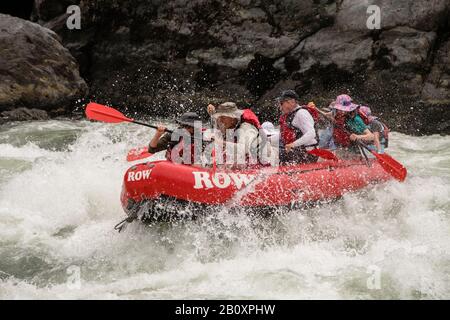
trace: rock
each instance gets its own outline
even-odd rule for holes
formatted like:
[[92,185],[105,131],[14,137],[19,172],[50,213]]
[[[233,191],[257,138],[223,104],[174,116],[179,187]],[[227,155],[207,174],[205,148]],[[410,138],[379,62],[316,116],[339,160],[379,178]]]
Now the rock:
[[367,28],[367,21],[370,15],[367,10],[370,5],[376,5],[380,8],[381,16],[381,30],[388,30],[400,26],[405,26],[424,31],[435,31],[445,20],[448,14],[449,6],[448,0],[432,0],[428,1],[404,0],[343,0],[336,16],[335,28],[344,31],[358,31],[368,33],[372,30]]
[[376,44],[375,53],[379,58],[383,57],[388,64],[394,67],[402,66],[407,67],[409,66],[419,68],[423,68],[429,56],[429,53],[436,39],[436,32],[423,32],[407,27],[398,27],[387,31],[383,31],[380,36],[380,40]]
[[368,38],[364,33],[350,32],[342,32],[332,28],[326,28],[305,39],[290,53],[286,59],[298,61],[299,68],[298,73],[304,73],[315,67],[326,67],[334,64],[339,69],[351,72],[354,71],[360,67],[361,62],[367,62],[372,54],[372,46],[373,42],[372,38]]
[[34,3],[33,14],[33,18],[38,21],[43,22],[49,21],[66,13],[67,7],[71,5],[78,5],[80,2],[80,0],[35,0]]
[[3,119],[7,121],[19,121],[40,120],[45,120],[49,119],[49,116],[46,111],[38,109],[30,109],[22,107],[9,111],[3,111],[1,114]]
[[187,63],[196,65],[200,63],[207,65],[212,66],[226,67],[239,70],[245,70],[250,62],[250,61],[254,59],[254,54],[249,54],[232,58],[225,58],[226,50],[221,48],[215,47],[216,48],[194,50],[190,52],[186,58]]
[[446,40],[438,49],[436,53],[433,66],[431,71],[427,79],[422,92],[422,98],[426,101],[430,103],[445,103],[450,104],[450,40]]
[[[89,76],[90,60],[90,49],[96,32],[90,23],[90,19],[85,18],[89,15],[85,0],[36,0],[34,4],[33,15],[32,13],[31,20],[53,31],[59,35],[61,39],[61,43],[67,48],[77,61],[80,67],[80,74],[85,78]],[[69,30],[66,25],[69,14],[67,14],[67,8],[73,5],[78,5],[81,10],[81,30]]]
[[77,64],[67,49],[61,45],[56,34],[50,30],[31,22],[5,15],[0,14],[0,107],[13,106],[29,106],[50,109],[57,105],[69,105],[77,97],[84,96],[87,92],[87,86],[84,80],[80,77]]
[[[418,130],[428,133],[439,128],[447,128],[445,124],[433,125],[442,113],[449,98],[449,34],[450,0],[415,1],[411,0],[242,0],[221,1],[217,0],[67,0],[36,0],[34,19],[57,33],[81,66],[81,75],[90,81],[92,99],[142,113],[172,116],[182,109],[191,108],[203,112],[204,104],[232,99],[244,106],[251,106],[265,117],[276,119],[279,111],[273,104],[273,99],[282,89],[295,88],[304,102],[313,100],[323,107],[339,93],[348,92],[359,102],[370,105],[387,119],[392,129],[416,134]],[[82,11],[82,30],[68,30],[65,25],[66,19],[65,8],[71,4],[79,4]],[[367,27],[368,5],[378,5],[381,10],[381,30],[371,30]],[[422,112],[427,112],[427,121],[421,120]]]

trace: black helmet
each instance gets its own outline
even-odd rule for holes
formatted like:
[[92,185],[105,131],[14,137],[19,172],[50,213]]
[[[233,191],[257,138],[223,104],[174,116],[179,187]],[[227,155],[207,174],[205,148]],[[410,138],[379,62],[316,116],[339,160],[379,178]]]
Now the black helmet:
[[201,121],[201,119],[199,115],[197,113],[193,112],[186,112],[177,120],[175,121],[179,124],[194,127],[194,122],[197,121]]

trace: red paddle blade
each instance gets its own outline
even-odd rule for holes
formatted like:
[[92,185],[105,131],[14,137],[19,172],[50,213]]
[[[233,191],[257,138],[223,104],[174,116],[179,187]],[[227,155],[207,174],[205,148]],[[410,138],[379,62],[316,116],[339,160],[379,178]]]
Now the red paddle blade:
[[387,154],[379,154],[372,151],[372,154],[376,157],[383,169],[393,176],[396,179],[402,182],[404,181],[407,175],[407,169],[400,163]]
[[127,122],[133,122],[133,119],[128,118],[116,109],[95,103],[91,102],[86,107],[85,113],[88,119],[94,120],[111,123],[118,123],[126,121]]
[[148,152],[148,147],[139,147],[141,148],[136,148],[129,151],[126,158],[128,162],[144,159],[153,155],[153,154]]
[[328,150],[320,149],[316,148],[309,151],[308,152],[309,154],[325,159],[330,160],[337,161],[339,160],[336,156],[335,154]]

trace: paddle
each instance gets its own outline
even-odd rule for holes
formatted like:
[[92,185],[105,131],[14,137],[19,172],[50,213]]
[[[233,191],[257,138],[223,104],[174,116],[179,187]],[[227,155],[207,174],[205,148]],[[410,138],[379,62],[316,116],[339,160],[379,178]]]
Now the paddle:
[[[133,119],[127,117],[117,110],[111,107],[109,107],[92,102],[87,105],[85,112],[88,119],[100,121],[110,123],[114,123],[129,122],[145,126],[156,129],[159,127],[152,125],[140,122]],[[173,131],[166,129],[165,132],[172,133]]]
[[[156,129],[159,127],[149,124],[143,123],[127,117],[120,112],[113,108],[92,102],[87,105],[85,112],[88,119],[100,121],[110,123],[114,123],[129,122],[145,126]],[[135,149],[131,150],[127,156],[127,161],[133,161],[141,159],[146,158],[153,155],[147,151],[142,148],[138,150]],[[213,169],[215,170],[216,166],[215,151],[213,157]],[[172,133],[174,132],[171,130],[165,129],[165,132]],[[195,138],[194,139],[202,140],[204,139]],[[133,151],[136,150],[136,152]]]
[[338,159],[335,154],[328,150],[317,148],[316,148],[309,151],[306,151],[310,154],[324,159],[336,161],[339,161],[339,157]]
[[[407,173],[407,169],[400,163],[386,153],[382,154],[377,153],[369,148],[367,145],[360,141],[356,140],[356,143],[361,147],[371,152],[380,164],[383,169],[393,177],[401,182],[405,180]],[[351,133],[347,130],[334,122],[334,126],[335,126],[350,135]],[[325,112],[317,108],[318,112],[324,117],[329,120],[330,120]]]
[[153,153],[150,153],[147,146],[143,147],[137,148],[132,149],[128,152],[126,160],[129,162],[132,162],[138,160],[144,159],[149,157],[153,155]]

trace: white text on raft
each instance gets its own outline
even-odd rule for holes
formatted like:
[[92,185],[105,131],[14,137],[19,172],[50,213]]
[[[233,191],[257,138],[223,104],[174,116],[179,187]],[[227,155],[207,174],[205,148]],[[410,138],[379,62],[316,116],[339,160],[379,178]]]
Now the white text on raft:
[[254,175],[234,173],[216,173],[211,175],[207,172],[192,172],[195,178],[195,182],[194,189],[208,189],[216,187],[222,189],[229,187],[233,183],[238,190],[244,186],[249,184],[255,177]]

